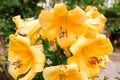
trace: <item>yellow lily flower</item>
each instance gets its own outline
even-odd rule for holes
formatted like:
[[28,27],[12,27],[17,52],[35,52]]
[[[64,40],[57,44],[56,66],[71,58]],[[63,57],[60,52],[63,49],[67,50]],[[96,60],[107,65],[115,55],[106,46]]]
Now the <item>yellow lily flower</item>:
[[98,63],[99,65],[99,61],[97,57],[88,57],[85,55],[83,55],[85,54],[81,52],[83,51],[79,51],[78,53],[69,58],[68,58],[67,62],[68,64],[75,63],[77,64],[80,70],[81,71],[85,72],[86,75],[87,73],[87,77],[90,78],[98,77],[99,75],[99,69],[100,71],[99,67]]
[[25,20],[21,19],[21,18],[18,14],[18,16],[13,17],[13,21],[16,25],[17,28],[16,35],[26,36],[30,38],[30,44],[33,45],[35,44],[36,40],[39,36],[41,33],[40,27],[41,27],[39,23],[39,21],[37,18],[36,20],[32,19],[29,18]]
[[84,11],[79,7],[78,6],[75,8],[69,11],[67,11],[66,7],[62,2],[61,4],[57,4],[53,7],[55,8],[50,10],[51,11],[43,10],[39,16],[39,19],[40,23],[44,30],[43,33],[43,38],[48,38],[50,41],[54,39],[58,39],[57,40],[59,44],[62,48],[65,48],[69,46],[75,41],[77,36],[80,36],[86,34],[87,28],[87,27],[82,24],[84,23],[86,19],[86,15]]
[[113,48],[111,44],[109,39],[104,36],[106,35],[100,34],[96,34],[95,38],[93,39],[92,40],[84,36],[78,38],[78,39],[70,48],[71,53],[72,51],[73,56],[69,58],[68,58],[67,62],[69,63],[67,64],[76,63],[78,65],[81,71],[85,71],[87,74],[89,78],[91,78],[99,76],[99,71],[100,69],[104,69],[105,67],[105,65],[108,60],[107,56],[106,58],[105,56],[106,56],[112,52]]
[[46,67],[43,72],[43,76],[45,80],[88,80],[87,75],[83,72],[79,72],[78,66],[75,64],[70,64],[68,65],[61,65],[49,67]]
[[104,15],[99,13],[97,8],[95,7],[90,6],[86,7],[86,8],[85,12],[86,10],[86,15],[87,17],[85,23],[87,25],[95,27],[97,32],[100,33],[103,31],[105,24],[107,20]]
[[19,35],[15,36],[17,35],[10,35],[10,40],[8,54],[8,60],[10,61],[9,72],[15,80],[17,80],[17,77],[21,74],[25,74],[28,70],[28,73],[23,77],[18,80],[30,80],[35,76],[37,72],[39,72],[43,71],[43,69],[45,61],[45,56],[42,51],[43,51],[43,47],[42,45],[38,45],[32,46],[30,45],[30,41],[28,37],[23,37]]

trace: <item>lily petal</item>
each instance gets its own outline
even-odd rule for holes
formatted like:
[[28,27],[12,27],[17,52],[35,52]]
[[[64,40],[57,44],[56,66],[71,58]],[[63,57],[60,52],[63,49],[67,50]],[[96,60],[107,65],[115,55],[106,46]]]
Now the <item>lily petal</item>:
[[88,6],[87,6],[85,10],[86,12],[87,17],[91,17],[94,18],[98,16],[99,15],[101,14],[99,13],[97,8],[96,7]]
[[87,45],[91,43],[91,41],[85,37],[84,36],[80,36],[82,37],[79,37],[76,41],[70,48],[70,50],[72,53],[74,55],[80,51]]
[[43,72],[44,79],[47,80],[62,80],[60,79],[69,80],[88,80],[88,79],[85,73],[83,72],[79,72],[78,67],[76,64],[70,64],[68,65],[61,65],[49,67],[46,67]]
[[86,14],[85,13],[81,8],[77,6],[77,7],[72,10],[71,9],[68,13],[67,20],[68,18],[68,23],[70,23],[82,25],[84,22],[86,18]]
[[50,28],[44,31],[43,32],[42,38],[45,39],[47,38],[49,41],[50,39],[50,41],[55,39],[58,34],[59,28],[57,27],[52,27],[54,28]]
[[65,16],[67,14],[67,10],[65,5],[62,3],[60,4],[56,4],[54,7],[54,14],[58,16]]
[[54,26],[55,20],[56,22],[54,14],[51,12],[46,10],[42,10],[40,15],[39,16],[39,21],[43,28],[44,27],[46,29],[51,27]]
[[97,34],[94,41],[92,41],[94,42],[86,46],[83,50],[84,53],[88,56],[102,56],[106,55],[111,54],[111,53],[113,50],[112,44],[111,43],[109,39],[104,36],[106,35],[101,34]]
[[33,62],[34,60],[33,65],[34,72],[39,72],[43,71],[43,69],[45,61],[45,55],[43,53],[43,46],[41,45],[37,45],[35,46],[31,46],[30,48],[33,58]]

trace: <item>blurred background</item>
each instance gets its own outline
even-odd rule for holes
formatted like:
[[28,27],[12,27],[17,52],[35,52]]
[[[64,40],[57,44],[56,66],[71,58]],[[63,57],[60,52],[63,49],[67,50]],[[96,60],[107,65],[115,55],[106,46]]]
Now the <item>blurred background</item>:
[[[105,14],[103,15],[107,18],[107,22],[105,26],[104,34],[106,34],[106,36],[110,38],[111,41],[114,48],[114,52],[112,53],[115,55],[111,55],[110,58],[111,58],[113,62],[120,62],[120,28],[120,0],[0,0],[0,80],[12,80],[11,76],[8,74],[7,69],[7,63],[8,65],[7,56],[7,52],[9,39],[9,35],[13,33],[15,33],[16,27],[15,29],[15,24],[13,23],[12,18],[13,17],[20,14],[23,19],[32,17],[37,18],[38,18],[39,12],[40,14],[41,9],[49,9],[54,6],[55,2],[56,3],[64,2],[67,6],[68,9],[72,9],[73,8],[77,5],[81,7],[82,9],[86,9],[84,8],[89,5],[96,6],[98,9],[100,13]],[[120,79],[118,76],[115,80],[120,80]],[[118,58],[117,60],[113,59],[117,57]],[[114,79],[107,79],[109,80],[113,80]],[[119,65],[120,67],[120,63],[116,65]],[[114,63],[110,64],[113,65],[113,64]],[[120,76],[119,72],[118,73]],[[115,64],[114,66],[116,66]]]

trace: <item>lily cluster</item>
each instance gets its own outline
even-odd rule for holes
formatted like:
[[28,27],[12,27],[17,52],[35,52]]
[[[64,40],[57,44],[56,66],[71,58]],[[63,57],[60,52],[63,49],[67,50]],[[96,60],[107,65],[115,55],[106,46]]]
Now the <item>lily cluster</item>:
[[[109,63],[109,59],[108,55],[112,52],[113,48],[109,39],[102,33],[105,25],[105,23],[107,20],[104,16],[104,15],[99,13],[97,8],[92,6],[87,6],[84,12],[81,8],[77,6],[73,9],[68,11],[64,3],[59,3],[61,4],[56,4],[53,9],[47,10],[42,10],[38,18],[39,19],[34,19],[30,18],[25,20],[18,16],[13,17],[13,21],[15,22],[16,26],[17,29],[15,34],[11,34],[10,37],[9,47],[8,52],[8,60],[10,61],[9,72],[15,80],[32,80],[38,72],[42,72],[42,77],[43,75],[44,80],[87,80],[90,78],[94,78],[99,76],[99,71],[105,69],[107,61]],[[19,76],[22,75],[22,77]]]

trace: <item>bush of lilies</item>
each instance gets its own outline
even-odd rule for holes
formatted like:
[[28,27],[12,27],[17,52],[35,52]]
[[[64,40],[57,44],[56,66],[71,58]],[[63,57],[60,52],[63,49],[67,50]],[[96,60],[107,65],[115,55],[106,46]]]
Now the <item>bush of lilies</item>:
[[113,48],[109,39],[102,33],[105,25],[105,23],[107,20],[104,15],[99,13],[97,8],[93,6],[87,6],[85,10],[84,10],[77,6],[73,9],[68,11],[64,3],[59,3],[61,4],[56,4],[53,9],[47,10],[42,10],[39,15],[38,19],[29,18],[24,20],[25,19],[21,19],[20,15],[13,17],[13,21],[16,25],[17,30],[15,34],[11,34],[10,37],[9,47],[8,52],[8,59],[10,63],[9,68],[9,72],[14,79],[17,80],[86,80],[101,76],[99,74],[99,70],[104,70],[106,66],[106,63],[110,61],[108,55],[112,53]]

